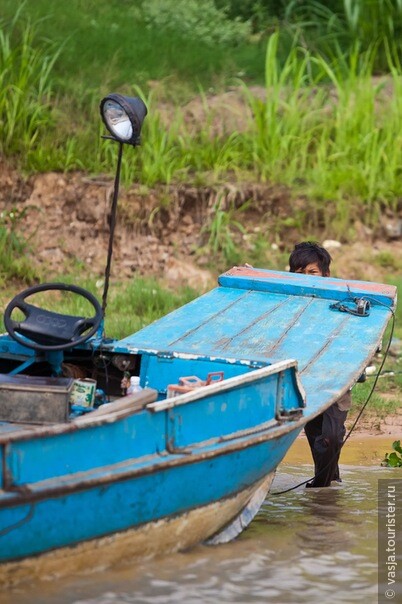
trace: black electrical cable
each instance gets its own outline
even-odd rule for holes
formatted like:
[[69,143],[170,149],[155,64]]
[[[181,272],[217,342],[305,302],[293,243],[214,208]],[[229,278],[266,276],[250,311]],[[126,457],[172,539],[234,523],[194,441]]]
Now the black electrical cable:
[[[374,299],[373,301],[378,304],[385,306],[389,309],[392,314],[392,320],[390,333],[386,349],[380,366],[365,402],[359,412],[348,433],[344,439],[340,448],[341,450],[353,431],[373,394],[385,363],[392,342],[395,324],[395,314],[394,310],[378,300]],[[291,491],[312,481],[316,478],[316,474],[313,477],[299,483],[294,486],[282,491],[273,492],[271,495],[280,495]],[[321,474],[333,461],[335,457],[335,455],[328,463],[320,472]],[[336,456],[339,455],[337,451]]]

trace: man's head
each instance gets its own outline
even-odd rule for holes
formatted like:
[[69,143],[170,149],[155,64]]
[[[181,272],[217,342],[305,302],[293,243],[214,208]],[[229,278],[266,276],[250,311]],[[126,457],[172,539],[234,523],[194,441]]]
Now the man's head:
[[330,274],[330,264],[332,259],[328,251],[317,243],[308,241],[294,245],[296,246],[290,255],[289,260],[290,272],[301,273],[309,275],[321,276],[328,277]]

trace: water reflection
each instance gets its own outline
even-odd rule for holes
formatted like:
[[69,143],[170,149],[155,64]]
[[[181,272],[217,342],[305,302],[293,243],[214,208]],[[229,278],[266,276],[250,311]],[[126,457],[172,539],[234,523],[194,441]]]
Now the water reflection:
[[320,490],[311,493],[304,501],[305,518],[302,523],[306,525],[302,530],[297,532],[296,535],[300,547],[316,551],[316,553],[325,553],[328,548],[328,544],[331,544],[332,551],[342,551],[346,547],[350,548],[352,541],[351,536],[347,529],[349,525],[350,519],[347,513],[347,508],[345,498],[338,488],[325,490]]
[[[342,465],[343,485],[322,490],[298,488],[282,495],[271,496],[249,528],[234,542],[216,547],[200,546],[189,552],[163,557],[153,561],[140,563],[127,560],[124,565],[101,572],[21,587],[0,596],[1,604],[159,604],[199,604],[252,603],[285,604],[330,602],[334,604],[360,602],[377,603],[377,483],[379,478],[400,476],[400,469],[387,469],[376,466],[362,466]],[[309,477],[311,464],[287,462],[280,466],[272,488],[273,493],[287,489]]]

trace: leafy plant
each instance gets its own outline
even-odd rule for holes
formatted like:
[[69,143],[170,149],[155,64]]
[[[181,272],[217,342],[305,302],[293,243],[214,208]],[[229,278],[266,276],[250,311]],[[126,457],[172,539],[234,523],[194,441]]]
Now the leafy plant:
[[236,17],[232,20],[227,17],[227,7],[217,8],[213,0],[148,0],[142,5],[146,23],[150,26],[159,30],[168,30],[182,37],[196,39],[210,46],[217,44],[226,45],[237,45],[248,38],[251,31],[249,22],[243,21]]
[[381,463],[382,466],[391,467],[402,467],[402,449],[401,445],[400,440],[392,442],[392,448],[395,450],[389,454],[387,452],[384,459]]

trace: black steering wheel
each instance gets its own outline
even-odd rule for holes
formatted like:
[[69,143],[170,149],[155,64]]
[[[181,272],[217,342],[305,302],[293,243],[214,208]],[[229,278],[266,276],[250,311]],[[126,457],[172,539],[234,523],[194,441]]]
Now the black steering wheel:
[[[41,285],[30,287],[14,297],[7,306],[4,315],[4,324],[9,335],[16,341],[26,347],[39,351],[59,351],[69,349],[86,341],[95,334],[103,318],[103,311],[97,299],[88,291],[78,286],[59,283],[46,283]],[[95,315],[90,318],[79,316],[65,315],[39,308],[24,301],[29,297],[37,293],[51,290],[72,292],[86,299],[95,309]],[[22,322],[14,321],[11,317],[12,313],[17,307],[26,316]]]

